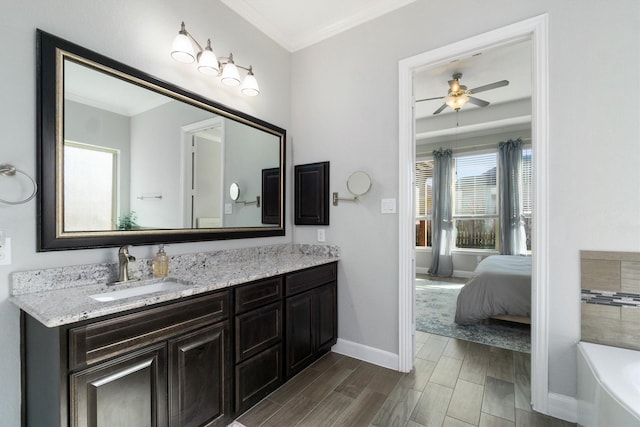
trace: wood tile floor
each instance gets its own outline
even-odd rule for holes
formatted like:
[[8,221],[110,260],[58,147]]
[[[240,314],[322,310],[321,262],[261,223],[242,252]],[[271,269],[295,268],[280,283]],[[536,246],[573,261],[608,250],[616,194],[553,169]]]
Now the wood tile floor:
[[322,426],[467,427],[473,426],[482,427],[563,427],[576,425],[534,412],[530,406],[530,356],[526,354],[417,331],[417,355],[414,371],[404,374],[330,352],[236,420],[248,427]]

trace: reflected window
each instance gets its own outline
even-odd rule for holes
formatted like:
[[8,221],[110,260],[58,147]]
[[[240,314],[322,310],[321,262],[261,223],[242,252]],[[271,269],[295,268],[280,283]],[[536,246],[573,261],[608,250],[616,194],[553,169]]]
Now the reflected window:
[[64,231],[89,231],[112,230],[116,227],[117,197],[117,178],[118,150],[75,142],[65,141],[64,146]]

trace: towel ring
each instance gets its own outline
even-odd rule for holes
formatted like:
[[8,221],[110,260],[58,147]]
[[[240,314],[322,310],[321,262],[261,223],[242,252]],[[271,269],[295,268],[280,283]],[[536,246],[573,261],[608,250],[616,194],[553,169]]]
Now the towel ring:
[[14,201],[10,201],[0,198],[0,203],[11,205],[16,205],[23,204],[29,201],[34,198],[37,192],[37,185],[34,179],[25,172],[9,164],[2,164],[0,167],[0,175],[5,176],[14,176],[18,173],[26,177],[31,183],[33,187],[32,193],[26,198],[22,200]]

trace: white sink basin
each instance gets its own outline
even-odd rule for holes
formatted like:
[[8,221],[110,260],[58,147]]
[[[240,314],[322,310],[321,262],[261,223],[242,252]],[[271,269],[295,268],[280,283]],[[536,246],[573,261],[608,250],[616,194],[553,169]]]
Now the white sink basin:
[[180,290],[184,289],[186,285],[175,281],[168,280],[168,281],[159,282],[151,284],[114,291],[91,295],[88,297],[101,302],[113,301],[156,292]]

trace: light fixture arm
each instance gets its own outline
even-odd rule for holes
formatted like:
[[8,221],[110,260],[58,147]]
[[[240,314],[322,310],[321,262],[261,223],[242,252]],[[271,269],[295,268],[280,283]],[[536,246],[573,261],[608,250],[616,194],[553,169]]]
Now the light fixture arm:
[[229,56],[223,57],[225,56],[218,57],[218,61],[221,68],[221,71],[224,65],[229,64],[234,64],[236,67],[246,71],[251,75],[253,75],[252,66],[250,65],[247,67],[236,63],[233,58],[233,53],[229,53]]
[[201,52],[205,50],[202,47],[198,42],[186,29],[186,27],[184,21],[182,21],[181,25],[181,29],[178,34],[183,34],[187,36],[197,47],[200,53]]

